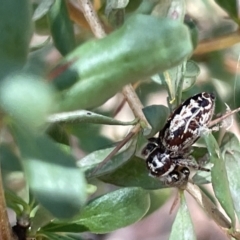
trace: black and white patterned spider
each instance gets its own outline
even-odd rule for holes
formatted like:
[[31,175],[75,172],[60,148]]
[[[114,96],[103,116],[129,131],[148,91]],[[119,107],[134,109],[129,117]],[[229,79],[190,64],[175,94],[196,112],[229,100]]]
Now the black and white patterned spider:
[[202,167],[194,161],[190,155],[190,148],[198,139],[203,131],[207,128],[208,123],[211,121],[215,106],[215,96],[211,93],[202,92],[189,98],[185,101],[171,114],[164,127],[159,133],[158,138],[150,138],[147,146],[143,149],[142,154],[146,159],[146,163],[151,175],[159,178],[168,185],[174,186],[176,185],[180,185],[188,180],[190,172],[189,168],[192,168],[196,170],[208,171],[210,170]]

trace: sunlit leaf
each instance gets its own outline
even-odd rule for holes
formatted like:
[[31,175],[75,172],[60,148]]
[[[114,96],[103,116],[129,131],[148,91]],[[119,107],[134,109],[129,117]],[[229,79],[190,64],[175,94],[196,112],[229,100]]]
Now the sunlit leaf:
[[73,232],[90,231],[96,233],[104,233],[112,231],[129,225],[141,219],[146,213],[149,208],[150,204],[149,194],[144,190],[140,188],[124,188],[104,195],[93,200],[87,205],[79,216],[77,220],[75,219],[72,223],[70,222],[67,223],[55,221],[44,227],[42,231],[65,232]]
[[187,27],[181,23],[167,19],[159,19],[155,17],[146,15],[136,15],[127,20],[121,28],[103,39],[95,41],[90,41],[82,45],[71,53],[66,58],[59,66],[58,74],[52,82],[59,89],[64,89],[71,87],[64,93],[62,105],[62,109],[72,110],[78,108],[92,108],[100,105],[120,90],[124,85],[138,81],[159,72],[163,71],[180,63],[192,52],[192,45]]

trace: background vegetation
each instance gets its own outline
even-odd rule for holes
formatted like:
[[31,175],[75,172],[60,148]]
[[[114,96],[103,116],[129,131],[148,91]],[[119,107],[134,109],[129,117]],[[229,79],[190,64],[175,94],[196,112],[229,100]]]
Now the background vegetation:
[[[170,192],[162,182],[149,176],[144,161],[139,154],[144,144],[162,128],[170,112],[186,98],[202,91],[214,92],[217,97],[214,119],[226,112],[226,102],[232,110],[240,106],[239,66],[239,31],[239,9],[236,1],[230,0],[206,1],[160,0],[105,0],[83,1],[43,0],[38,1],[22,0],[0,0],[0,34],[0,107],[1,111],[0,154],[2,179],[0,191],[0,214],[1,220],[0,239],[59,239],[64,240],[93,238],[98,239],[108,238],[105,234],[130,225],[148,216],[159,208],[169,198]],[[204,135],[193,149],[193,157],[212,168],[211,173],[196,173],[193,177],[194,184],[188,183],[184,190],[179,190],[180,204],[168,239],[197,239],[190,215],[194,215],[187,208],[184,192],[188,192],[229,238],[240,239],[237,227],[240,211],[239,193],[240,189],[240,147],[238,139],[239,126],[237,114],[234,124],[233,133],[226,131],[232,122],[232,118],[222,121],[220,131]],[[17,224],[10,229],[6,211],[6,205],[16,213]],[[167,217],[162,215],[158,225]],[[145,236],[140,239],[149,239],[154,236]],[[177,197],[172,208],[176,208]]]

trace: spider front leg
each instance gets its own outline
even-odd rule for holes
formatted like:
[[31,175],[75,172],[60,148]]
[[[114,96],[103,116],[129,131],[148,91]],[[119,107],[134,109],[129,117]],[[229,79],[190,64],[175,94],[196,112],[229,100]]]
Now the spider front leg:
[[149,142],[147,144],[142,150],[141,154],[143,155],[141,156],[147,157],[157,148],[158,148],[157,138],[152,138],[148,139]]

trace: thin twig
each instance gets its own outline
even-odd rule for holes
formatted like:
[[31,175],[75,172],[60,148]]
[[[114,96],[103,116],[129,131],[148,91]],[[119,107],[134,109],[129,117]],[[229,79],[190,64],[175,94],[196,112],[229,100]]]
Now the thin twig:
[[[115,117],[121,110],[124,106],[126,102],[126,98],[124,98],[117,107],[113,114],[113,117]],[[138,86],[139,84],[140,86],[140,81],[137,82],[132,85],[134,90],[135,92],[135,90]]]
[[217,124],[226,118],[227,118],[235,113],[239,112],[240,111],[240,107],[236,109],[226,113],[226,114],[210,122],[208,126],[209,128]]
[[143,115],[142,108],[143,108],[142,104],[137,95],[132,85],[129,84],[129,85],[124,86],[123,90],[122,91],[123,95],[125,96],[126,100],[128,103],[133,112],[134,116],[139,119],[142,123],[145,123],[145,128],[151,129],[151,127],[146,119],[144,113]]
[[121,142],[119,142],[112,152],[93,170],[92,175],[94,175],[98,170],[102,168],[105,164],[106,163],[123,147],[130,139],[140,131],[141,127],[141,126],[138,122],[138,124],[134,126],[134,127]]
[[120,103],[115,110],[113,114],[113,118],[114,117],[121,111],[124,106],[126,102],[126,98],[123,98]]
[[94,9],[92,4],[91,1],[87,0],[78,0],[79,3],[83,13],[86,19],[89,24],[92,31],[96,38],[102,38],[106,36],[106,34],[100,21],[97,15],[95,10]]
[[220,50],[227,48],[237,43],[239,43],[240,39],[240,32],[238,29],[238,31],[228,34],[227,35],[218,37],[213,39],[207,40],[200,42],[194,52],[195,55],[199,55],[208,53],[213,51]]

